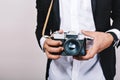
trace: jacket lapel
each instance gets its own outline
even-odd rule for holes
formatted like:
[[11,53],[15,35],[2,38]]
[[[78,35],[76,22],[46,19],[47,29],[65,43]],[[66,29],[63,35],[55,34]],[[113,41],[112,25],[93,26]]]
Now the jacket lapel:
[[95,15],[96,5],[96,0],[91,0],[92,7],[93,15]]
[[59,0],[54,0],[53,7],[54,19],[56,23],[55,22],[56,26],[58,26],[59,28],[60,24],[60,19],[59,6]]

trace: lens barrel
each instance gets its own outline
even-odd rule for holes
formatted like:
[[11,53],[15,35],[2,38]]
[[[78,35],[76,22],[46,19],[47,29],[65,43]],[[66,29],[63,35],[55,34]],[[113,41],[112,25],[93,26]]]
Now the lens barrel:
[[64,52],[65,50],[66,55],[78,55],[81,49],[81,45],[79,41],[80,40],[73,39],[69,39],[67,40],[66,40],[63,46],[64,48]]

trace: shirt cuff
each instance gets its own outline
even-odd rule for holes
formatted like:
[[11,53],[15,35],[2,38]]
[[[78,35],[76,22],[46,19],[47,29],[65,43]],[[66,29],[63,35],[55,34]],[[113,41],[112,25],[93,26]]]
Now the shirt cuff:
[[110,29],[112,30],[108,30],[107,32],[111,32],[115,33],[118,39],[120,40],[120,31],[117,29]]
[[42,50],[44,50],[43,45],[44,47],[44,43],[46,39],[45,37],[41,37],[40,42],[40,43]]
[[114,44],[113,45],[114,47],[117,46],[117,48],[120,41],[120,31],[117,29],[112,29],[107,31],[109,33],[113,36],[114,40]]

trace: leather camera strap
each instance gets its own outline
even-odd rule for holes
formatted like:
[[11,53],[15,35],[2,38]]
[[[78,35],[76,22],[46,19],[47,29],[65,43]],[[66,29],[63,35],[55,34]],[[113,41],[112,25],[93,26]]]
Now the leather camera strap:
[[53,0],[51,0],[51,1],[47,14],[44,24],[42,32],[42,36],[46,35],[45,34],[45,32],[47,25],[50,15],[52,8],[53,4]]

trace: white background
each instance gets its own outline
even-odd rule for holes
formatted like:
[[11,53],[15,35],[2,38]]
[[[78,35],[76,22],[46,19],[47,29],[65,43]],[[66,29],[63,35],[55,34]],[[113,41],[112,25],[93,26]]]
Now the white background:
[[[46,68],[45,63],[46,65],[46,59],[45,54],[42,53],[37,43],[36,36],[35,38],[36,20],[36,10],[35,6],[36,4],[36,0],[0,0],[0,80],[44,80],[45,68]],[[117,72],[116,79],[114,80],[119,80],[120,78],[118,75],[120,71],[120,63],[119,65],[120,59],[120,53],[119,55],[120,49],[118,50],[117,51]]]

